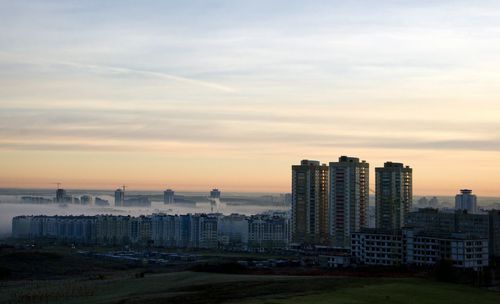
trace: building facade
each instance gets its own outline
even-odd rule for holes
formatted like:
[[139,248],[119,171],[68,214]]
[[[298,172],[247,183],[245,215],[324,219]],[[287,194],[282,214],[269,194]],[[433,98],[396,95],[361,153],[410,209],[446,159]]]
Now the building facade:
[[451,262],[454,267],[459,268],[479,270],[489,265],[488,242],[487,238],[477,236],[466,233],[452,233],[445,234],[421,232],[417,230],[408,229],[404,231],[404,237],[406,249],[405,263],[418,266],[427,266],[434,265],[443,260],[447,260]]
[[80,203],[83,205],[94,205],[94,200],[92,196],[88,195],[82,195],[80,198]]
[[249,223],[247,217],[243,215],[237,214],[232,214],[228,216],[220,216],[218,223],[218,238],[220,246],[231,249],[245,249],[248,242]]
[[352,256],[355,263],[367,265],[390,266],[394,266],[403,264],[421,267],[433,266],[444,260],[450,261],[455,268],[480,270],[489,265],[488,246],[488,239],[465,233],[443,233],[427,232],[419,229],[409,228],[405,228],[402,230],[383,231],[374,229],[369,229],[353,234],[352,239]]
[[174,191],[170,189],[168,189],[164,191],[164,195],[163,198],[164,204],[173,204],[175,202],[174,199]]
[[491,210],[486,214],[471,214],[466,211],[460,210],[450,213],[442,212],[436,209],[426,208],[428,209],[421,209],[416,212],[410,212],[405,221],[407,227],[414,227],[427,232],[448,233],[467,233],[482,238],[488,238],[489,242],[489,253],[491,257],[500,257],[500,210]]
[[250,248],[261,251],[287,248],[289,241],[289,219],[285,216],[264,214],[250,217],[237,214],[226,216],[219,214],[199,214],[169,215],[160,213],[149,216],[140,216],[136,217],[107,215],[87,216],[17,216],[12,219],[12,236],[16,238],[33,239],[54,239],[64,241],[110,246],[134,244],[139,245],[150,245],[160,247],[193,248],[206,248],[210,249],[221,248],[244,250]]
[[287,248],[289,243],[289,220],[283,217],[274,215],[253,215],[248,220],[248,248],[255,251],[263,251]]
[[410,211],[412,206],[412,170],[409,166],[405,166],[401,163],[386,162],[383,167],[375,168],[376,183],[376,228],[384,230],[401,229],[404,225],[404,220],[406,216]]
[[56,202],[59,203],[64,203],[67,195],[66,191],[64,189],[58,188],[56,191]]
[[329,162],[329,184],[328,191],[329,199],[328,208],[330,240],[332,245],[336,247],[350,248],[351,244],[351,234],[358,231],[368,226],[369,183],[369,164],[354,157],[341,156],[338,162]]
[[489,247],[490,255],[493,257],[500,257],[500,210],[491,210],[488,212],[489,232]]
[[328,180],[328,167],[318,161],[308,160],[302,160],[300,165],[292,165],[292,241],[298,243],[328,243],[329,238],[328,219],[328,196],[327,192]]
[[404,263],[404,251],[401,232],[394,230],[388,231],[373,229],[363,229],[359,232],[353,233],[351,242],[352,246],[351,253],[353,260],[359,263],[367,265],[397,266]]
[[115,206],[120,207],[124,206],[125,198],[125,191],[119,188],[115,190],[114,197]]
[[220,199],[221,195],[221,191],[219,189],[215,188],[210,191],[210,196],[208,196],[212,199]]
[[478,212],[477,211],[477,199],[476,195],[472,194],[472,190],[467,189],[463,189],[459,191],[462,193],[456,195],[455,198],[455,210],[466,211],[473,214]]

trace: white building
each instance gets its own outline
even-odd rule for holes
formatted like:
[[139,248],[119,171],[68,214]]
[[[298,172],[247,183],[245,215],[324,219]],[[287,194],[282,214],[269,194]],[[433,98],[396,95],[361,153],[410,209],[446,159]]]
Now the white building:
[[469,213],[477,213],[477,199],[476,195],[472,194],[472,190],[466,189],[461,189],[461,194],[457,194],[455,198],[455,209],[458,210],[465,210]]
[[227,246],[231,247],[236,246],[242,246],[248,242],[248,221],[246,216],[237,214],[232,214],[228,216],[220,216],[218,223],[218,233],[219,241],[223,246]]
[[162,214],[154,214],[151,219],[151,236],[154,246],[178,247],[183,247],[178,245],[181,237],[179,222],[179,217],[177,216]]
[[462,268],[471,268],[475,270],[479,270],[484,267],[488,266],[489,262],[488,239],[479,237],[464,233],[456,233],[436,235],[425,234],[414,230],[404,230],[404,237],[406,244],[406,263],[412,265],[423,266],[435,264],[441,260],[448,260],[452,262],[453,267]]
[[249,230],[248,235],[248,246],[252,249],[260,251],[263,251],[271,249],[282,249],[287,247],[289,242],[289,223],[288,219],[280,216],[261,215],[251,216],[248,220],[248,226]]
[[175,197],[175,193],[174,191],[170,189],[166,189],[164,192],[164,204],[172,204],[175,202],[174,195]]
[[382,231],[374,229],[367,229],[357,233],[353,233],[351,241],[352,243],[351,254],[355,262],[358,263],[368,265],[376,265],[395,266],[403,263],[403,245],[401,232]]
[[199,219],[199,248],[218,248],[218,218],[213,215],[207,215],[203,214],[198,217]]
[[489,264],[488,239],[486,238],[464,233],[441,233],[439,234],[427,232],[417,229],[410,229],[406,228],[396,234],[393,232],[386,232],[369,229],[353,234],[351,252],[355,263],[370,265],[391,266],[403,264],[412,265],[423,267],[428,266],[432,266],[438,263],[442,260],[447,260],[452,262],[453,267],[459,268],[479,270]]

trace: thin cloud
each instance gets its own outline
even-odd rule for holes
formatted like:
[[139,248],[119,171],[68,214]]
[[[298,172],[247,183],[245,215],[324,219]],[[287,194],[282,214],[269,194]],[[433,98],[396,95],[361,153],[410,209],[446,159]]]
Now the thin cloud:
[[210,82],[193,79],[169,74],[161,72],[151,71],[145,70],[103,65],[85,64],[74,62],[60,61],[55,63],[57,64],[91,70],[99,72],[107,73],[122,74],[131,74],[154,77],[157,78],[182,82],[198,86],[200,86],[228,93],[233,93],[237,91],[230,87]]
[[124,67],[82,63],[71,61],[65,61],[45,59],[29,59],[22,55],[12,54],[4,52],[0,52],[0,56],[7,62],[17,62],[22,64],[41,65],[59,65],[95,72],[93,73],[110,74],[122,74],[151,77],[156,78],[181,82],[200,87],[203,87],[227,93],[235,93],[237,90],[228,86],[206,81],[174,75],[162,72],[130,68]]

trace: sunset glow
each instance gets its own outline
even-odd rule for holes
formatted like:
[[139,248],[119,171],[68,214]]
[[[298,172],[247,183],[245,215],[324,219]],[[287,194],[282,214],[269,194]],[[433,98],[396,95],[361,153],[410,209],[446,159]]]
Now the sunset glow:
[[461,188],[470,188],[480,196],[500,195],[498,177],[500,169],[500,3],[492,1],[476,6],[470,1],[427,1],[386,5],[370,1],[352,2],[336,1],[323,3],[279,1],[271,3],[255,1],[220,1],[216,4],[167,1],[151,10],[145,5],[138,7],[132,1],[38,1],[29,5],[21,1],[0,1],[0,97],[0,188],[54,188],[53,182],[61,182],[67,188],[114,188],[125,183],[131,189],[163,189],[168,186],[179,191],[205,191],[218,186],[225,191],[290,192],[291,166],[303,159],[315,159],[326,163],[344,155],[356,156],[370,163],[370,173],[386,161],[402,162],[413,167],[414,194],[453,195]]

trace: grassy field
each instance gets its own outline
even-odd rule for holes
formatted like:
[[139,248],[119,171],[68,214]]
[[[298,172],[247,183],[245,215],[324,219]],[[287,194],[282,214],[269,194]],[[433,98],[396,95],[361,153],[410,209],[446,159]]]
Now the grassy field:
[[148,303],[248,303],[370,303],[451,303],[455,304],[466,303],[500,303],[500,294],[462,285],[440,283],[428,280],[411,278],[375,278],[311,277],[269,276],[215,274],[187,272],[178,272],[174,273],[152,274],[143,278],[127,277],[99,280],[79,280],[20,282],[5,284],[0,287],[0,302],[5,303]]
[[463,286],[424,281],[422,280],[408,279],[397,282],[390,282],[366,284],[361,284],[360,286],[341,288],[335,291],[327,291],[309,295],[286,297],[282,299],[259,299],[242,302],[241,303],[249,304],[253,303],[282,304],[295,303],[336,304],[371,303],[369,304],[402,303],[409,304],[416,303],[453,303],[457,304],[466,303],[500,303],[500,295],[495,293]]
[[[356,277],[351,274],[347,277],[333,276],[295,276],[240,274],[222,274],[185,271],[194,268],[190,265],[171,265],[164,267],[149,265],[138,265],[130,266],[118,261],[110,261],[78,255],[73,249],[61,247],[47,247],[42,249],[30,250],[6,248],[0,251],[0,303],[67,303],[71,304],[86,303],[94,304],[137,303],[153,304],[158,303],[188,304],[193,303],[248,303],[283,303],[388,303],[454,303],[500,303],[500,294],[464,285],[440,283],[427,279],[379,277]],[[221,262],[250,257],[231,253],[221,257],[212,252],[201,252],[202,262],[214,260]],[[210,270],[202,267],[200,271]],[[295,272],[280,272],[289,274]]]

